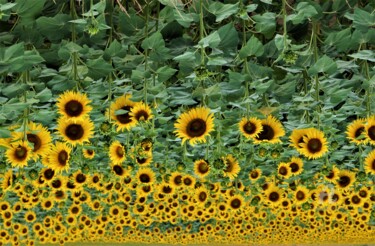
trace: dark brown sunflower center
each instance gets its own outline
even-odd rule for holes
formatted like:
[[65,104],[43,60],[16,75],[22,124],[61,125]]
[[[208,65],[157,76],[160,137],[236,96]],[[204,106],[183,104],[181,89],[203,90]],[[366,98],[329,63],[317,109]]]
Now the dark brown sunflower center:
[[76,176],[76,181],[79,183],[84,183],[86,180],[86,176],[83,174],[81,173]]
[[122,146],[118,146],[116,149],[116,153],[119,158],[122,158],[123,157],[125,153],[124,154],[124,150]]
[[227,160],[226,163],[226,167],[224,171],[229,173],[232,172],[234,165],[230,160]]
[[279,170],[279,174],[285,176],[283,175],[287,175],[288,171],[286,168],[287,167],[280,167]]
[[67,162],[68,158],[69,157],[67,152],[65,150],[61,150],[58,154],[58,161],[60,165],[65,166]]
[[116,164],[113,168],[114,172],[118,175],[121,176],[124,172],[123,168],[121,166],[117,165]]
[[176,185],[180,185],[182,182],[182,176],[181,175],[177,175],[174,179],[173,181]]
[[337,202],[339,198],[340,197],[336,194],[335,193],[332,197],[332,201],[335,202]]
[[363,198],[367,197],[367,192],[365,190],[361,190],[359,193],[359,197],[360,196]]
[[188,123],[186,130],[188,136],[191,137],[199,137],[203,135],[206,131],[206,122],[202,119],[195,119]]
[[169,194],[173,191],[172,190],[171,187],[167,186],[164,186],[162,190],[164,192],[162,193]]
[[254,179],[258,178],[259,174],[257,171],[252,171],[251,174],[250,173],[252,179]]
[[27,148],[26,148],[23,146],[18,146],[15,151],[15,158],[20,161],[22,161],[26,159],[27,155]]
[[94,154],[94,151],[89,149],[87,150],[87,154],[91,156],[92,155]]
[[269,196],[269,200],[273,202],[277,202],[279,200],[280,196],[281,195],[277,194],[279,193],[274,191],[270,193]]
[[184,184],[188,186],[192,184],[192,180],[190,178],[186,178],[183,180]]
[[359,204],[361,201],[361,199],[356,195],[354,195],[351,200],[353,204]]
[[56,198],[59,199],[63,198],[65,194],[63,191],[60,190],[56,192],[55,195]]
[[199,200],[202,202],[204,202],[206,200],[207,196],[206,192],[200,192],[198,198],[199,196]]
[[361,135],[364,131],[364,127],[360,127],[357,129],[356,130],[354,134],[355,138],[358,138],[360,135],[361,137]]
[[322,192],[321,191],[319,195],[320,199],[320,200],[325,201],[327,201],[329,197],[328,193],[325,191]]
[[256,133],[256,129],[257,131],[256,125],[251,122],[247,122],[243,127],[244,132],[248,134],[254,134],[255,131]]
[[347,176],[344,176],[340,177],[340,178],[338,182],[341,187],[345,187],[349,185],[351,181],[350,179],[351,178]]
[[66,128],[65,132],[66,136],[71,140],[78,140],[82,138],[84,134],[84,130],[82,126],[78,124],[71,124]]
[[129,111],[123,114],[116,115],[116,119],[121,123],[123,124],[127,124],[131,122],[132,122],[132,120],[129,114],[129,113],[132,108],[131,106],[125,106],[120,109],[123,110]]
[[49,180],[53,178],[55,173],[54,170],[53,170],[50,168],[44,171],[44,175],[45,179]]
[[146,163],[147,159],[148,158],[144,158],[138,157],[136,159],[138,164],[142,164],[141,165],[145,163]]
[[371,140],[375,140],[375,126],[371,126],[368,130],[368,135]]
[[57,180],[59,179],[55,180],[52,182],[52,187],[56,189],[61,187],[62,185],[62,184],[61,180]]
[[371,168],[374,172],[375,170],[375,158],[372,162]]
[[321,151],[322,147],[323,146],[321,141],[319,140],[321,139],[313,138],[309,140],[307,144],[307,147],[310,153],[316,153],[320,151]]
[[205,162],[200,162],[198,165],[198,169],[199,173],[204,174],[208,172],[209,168],[208,164]]
[[98,176],[94,176],[92,180],[93,180],[93,183],[98,183],[99,181],[99,177]]
[[33,149],[34,152],[40,149],[42,142],[41,140],[37,135],[29,133],[28,135],[27,133],[27,140],[32,143],[33,143],[34,146]]
[[331,171],[330,172],[326,177],[326,178],[331,179],[335,178],[334,177],[334,173],[335,172]]
[[27,218],[28,221],[32,221],[34,218],[34,216],[32,215],[28,215]]
[[72,117],[76,117],[80,115],[83,111],[83,106],[79,101],[75,100],[72,100],[65,104],[65,112],[66,112],[68,116]]
[[296,194],[296,196],[297,200],[301,200],[305,199],[305,193],[302,191],[298,191]]
[[270,126],[265,124],[261,126],[263,126],[263,129],[260,133],[257,138],[259,140],[272,140],[274,138],[275,134],[274,129]]
[[146,193],[151,191],[151,187],[147,185],[145,186],[143,186],[142,189],[145,193],[146,191]]
[[291,170],[293,173],[298,172],[300,168],[298,164],[296,163],[292,163],[288,166],[290,166]]
[[241,207],[241,200],[237,198],[236,198],[232,200],[230,204],[233,209],[237,209]]
[[136,111],[135,118],[138,121],[143,121],[141,120],[147,121],[150,116],[145,110],[141,110],[137,112]]
[[146,174],[141,174],[140,177],[140,181],[143,183],[149,183],[150,181],[150,176]]

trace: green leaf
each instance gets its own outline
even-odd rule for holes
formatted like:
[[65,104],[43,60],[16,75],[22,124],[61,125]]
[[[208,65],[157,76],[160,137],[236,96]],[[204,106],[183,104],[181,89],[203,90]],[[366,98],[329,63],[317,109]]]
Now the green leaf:
[[318,61],[308,70],[309,75],[311,76],[315,75],[319,73],[323,73],[332,74],[337,71],[337,65],[334,60],[326,55],[320,57]]
[[78,24],[86,25],[87,24],[87,20],[85,19],[74,19],[76,20],[71,20],[67,22]]
[[197,22],[199,19],[199,15],[195,13],[185,13],[181,11],[174,9],[174,17],[177,22],[182,26],[186,28],[190,27],[191,23],[193,22]]
[[142,42],[141,47],[146,50],[147,49],[157,49],[161,47],[165,47],[165,43],[162,36],[160,32],[156,32],[149,37],[147,38]]
[[239,56],[242,60],[243,59],[253,55],[258,57],[262,55],[264,52],[264,48],[261,42],[253,35],[248,41],[244,47],[243,46],[239,52]]
[[41,102],[48,102],[52,97],[52,93],[50,89],[46,88],[45,88],[37,94],[35,96],[36,100],[37,99]]
[[349,55],[349,56],[357,59],[366,60],[371,62],[375,62],[375,53],[371,50],[362,50],[354,54]]
[[13,9],[16,13],[18,15],[26,20],[32,20],[34,17],[42,12],[44,4],[45,4],[46,0],[31,1],[29,0],[16,0],[16,4]]
[[219,45],[220,41],[221,41],[219,33],[216,30],[209,35],[205,37],[198,42],[198,44],[204,48],[206,47],[215,48]]
[[124,57],[126,54],[126,48],[122,46],[123,45],[116,40],[114,40],[104,52],[104,57],[107,61],[108,60],[113,57]]
[[217,31],[220,37],[220,41],[221,40],[219,45],[218,48],[224,51],[227,50],[237,50],[237,46],[239,41],[238,33],[234,27],[233,21],[219,28],[218,31]]
[[0,11],[3,11],[8,10],[12,8],[18,4],[16,3],[8,3],[4,4],[0,4]]
[[354,13],[353,19],[353,23],[354,27],[362,31],[363,32],[367,32],[369,28],[374,28],[375,26],[375,15],[374,11],[371,13],[368,12],[364,10],[357,8],[355,8]]
[[106,77],[107,76],[113,71],[113,69],[112,65],[107,62],[101,57],[100,58],[89,60],[88,60],[86,64],[89,69],[89,71],[88,76],[95,80]]
[[307,2],[299,2],[295,10],[299,12],[296,14],[288,15],[287,17],[287,21],[292,21],[292,22],[294,25],[302,23],[303,21],[307,19],[315,16],[318,15],[318,12],[314,6]]
[[158,76],[158,81],[162,83],[166,81],[174,75],[177,71],[177,70],[172,68],[168,66],[164,66],[160,68],[156,71],[156,72]]
[[10,138],[11,136],[11,131],[7,130],[9,129],[0,128],[0,138]]
[[43,16],[37,19],[36,21],[38,30],[39,30],[41,34],[48,38],[49,40],[54,41],[60,40],[70,33],[70,29],[66,28],[67,23],[70,19],[70,16],[66,14],[58,14],[53,17],[47,17]]
[[253,18],[256,22],[255,29],[259,32],[265,35],[266,38],[268,38],[272,37],[276,29],[276,24],[275,17],[276,19],[276,14],[272,12],[267,12],[262,15],[257,15],[253,16]]
[[1,60],[8,61],[12,58],[15,57],[23,56],[24,52],[24,44],[22,41],[21,43],[15,44],[11,46],[6,48],[4,55],[4,58]]
[[211,3],[208,9],[209,13],[210,12],[216,16],[216,22],[220,22],[225,19],[238,12],[239,8],[239,6],[238,8],[239,3],[233,4],[225,4],[216,1],[212,3]]

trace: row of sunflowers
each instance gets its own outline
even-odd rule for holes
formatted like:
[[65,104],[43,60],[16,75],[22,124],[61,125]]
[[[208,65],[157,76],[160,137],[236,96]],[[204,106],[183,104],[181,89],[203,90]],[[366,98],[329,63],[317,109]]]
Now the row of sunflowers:
[[[297,154],[284,156],[282,151],[274,151],[286,134],[283,124],[275,116],[267,115],[262,119],[246,116],[234,123],[241,138],[239,144],[251,149],[254,160],[261,160],[264,164],[250,165],[234,151],[215,160],[211,160],[201,152],[194,161],[189,161],[189,152],[202,146],[208,149],[215,127],[215,116],[206,106],[192,108],[180,114],[175,121],[173,133],[182,144],[180,162],[168,164],[168,152],[165,163],[155,156],[156,136],[148,138],[132,133],[144,128],[155,128],[156,110],[143,102],[135,102],[129,94],[119,96],[104,113],[106,121],[94,123],[91,119],[94,111],[86,94],[73,91],[68,91],[60,95],[56,104],[59,115],[55,129],[49,129],[40,123],[26,122],[21,126],[10,126],[11,136],[0,139],[1,153],[4,160],[1,164],[0,234],[3,239],[1,245],[8,243],[33,245],[38,242],[58,243],[87,241],[188,243],[229,242],[265,244],[272,243],[311,243],[317,240],[328,242],[368,242],[373,240],[373,226],[375,194],[373,183],[375,172],[375,150],[367,152],[358,166],[350,169],[339,164],[324,163],[319,172],[313,173],[304,168],[309,161],[322,160],[327,156],[331,147],[323,131],[312,127],[291,130],[287,145]],[[362,151],[375,143],[375,117],[355,120],[347,126],[346,139]],[[108,140],[108,145],[95,145],[95,128]],[[266,166],[269,159],[278,164]]]

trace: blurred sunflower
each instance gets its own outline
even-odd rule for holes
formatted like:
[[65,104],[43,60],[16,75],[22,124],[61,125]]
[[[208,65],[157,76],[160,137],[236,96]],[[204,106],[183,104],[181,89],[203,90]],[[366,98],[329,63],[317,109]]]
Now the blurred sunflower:
[[4,174],[1,184],[0,188],[1,187],[3,191],[7,191],[8,189],[12,187],[13,183],[13,173],[12,169],[10,169]]
[[266,119],[261,119],[262,131],[254,138],[254,143],[261,143],[265,142],[270,143],[281,143],[280,137],[281,137],[285,135],[285,131],[281,123],[278,119],[271,115],[268,115]]
[[82,120],[82,119],[87,117],[88,113],[93,109],[88,105],[90,102],[86,95],[79,92],[70,91],[65,91],[62,95],[61,94],[57,100],[58,113],[67,118],[69,118],[75,120]]
[[153,118],[153,116],[150,107],[146,104],[142,102],[137,102],[130,110],[130,111],[129,115],[132,120],[138,123],[142,121],[148,121]]
[[26,212],[24,216],[25,221],[31,223],[35,221],[36,219],[36,215],[34,211],[29,210],[29,211]]
[[262,174],[262,170],[258,168],[255,168],[257,169],[252,169],[254,170],[250,171],[249,176],[250,180],[254,182],[260,178]]
[[[51,137],[50,133],[47,128],[46,129],[43,125],[32,122],[31,121],[28,125],[26,133],[26,137],[28,142],[31,143],[32,149],[32,159],[37,160],[39,156],[42,156],[46,154],[49,150],[51,141]],[[13,139],[22,139],[23,137],[24,132],[14,132],[13,135]]]
[[137,173],[137,180],[140,182],[138,183],[153,185],[155,181],[155,173],[151,170],[153,169],[149,168],[143,167],[145,168],[140,168]]
[[262,131],[262,127],[261,120],[258,120],[260,119],[254,117],[250,118],[246,118],[245,116],[239,123],[239,128],[241,133],[248,139],[257,137],[260,132]]
[[297,188],[293,193],[293,201],[298,205],[300,205],[306,202],[308,202],[307,201],[309,197],[309,190],[304,186],[297,186]]
[[295,148],[297,150],[303,148],[300,145],[300,143],[303,143],[303,138],[310,129],[314,129],[312,128],[307,128],[305,129],[294,129],[292,132],[292,133],[289,138],[291,143],[291,146]]
[[364,164],[364,166],[366,173],[371,173],[369,174],[375,175],[375,150],[372,150],[367,156],[365,159]]
[[63,171],[68,171],[69,167],[69,163],[70,155],[72,149],[65,143],[61,142],[56,142],[55,145],[52,145],[51,149],[48,154],[47,154],[43,160],[43,164],[52,169],[57,173],[59,173]]
[[128,94],[120,97],[115,100],[111,105],[109,111],[110,109],[110,113],[111,119],[115,121],[114,122],[117,127],[117,131],[129,130],[136,125],[137,122],[130,116],[131,109],[137,104],[131,100],[131,96],[132,95]]
[[236,178],[241,169],[237,160],[230,154],[226,155],[228,156],[222,157],[222,159],[225,165],[224,173],[224,177],[229,177],[230,180],[232,180]]
[[181,187],[183,183],[182,177],[183,178],[182,174],[179,172],[173,172],[170,177],[169,179],[169,183],[176,188]]
[[278,166],[278,169],[277,174],[282,177],[286,179],[288,179],[292,174],[290,166],[286,163],[284,162],[280,162]]
[[92,149],[85,148],[82,150],[83,156],[87,159],[93,159],[95,155],[95,151]]
[[283,193],[281,189],[274,184],[269,184],[267,189],[264,192],[264,201],[272,207],[278,207],[283,197]]
[[202,179],[206,177],[209,173],[210,171],[210,167],[208,163],[205,160],[201,159],[194,162],[194,172],[198,177]]
[[77,187],[82,187],[88,180],[86,175],[80,171],[75,171],[77,172],[73,173],[73,176],[71,180]]
[[355,173],[348,170],[340,170],[339,174],[338,172],[338,177],[336,181],[337,186],[338,186],[337,188],[341,190],[348,190],[350,187],[355,181]]
[[338,175],[340,171],[336,166],[333,166],[331,170],[329,170],[327,174],[323,177],[328,181],[330,182],[334,182],[338,179]]
[[359,144],[365,144],[368,140],[365,135],[365,119],[360,118],[356,120],[355,120],[347,126],[346,135],[347,133],[347,138],[352,142],[358,145]]
[[109,148],[109,157],[113,164],[121,164],[126,159],[125,148],[117,139],[116,141],[112,142]]
[[298,175],[302,173],[303,169],[303,160],[300,158],[296,157],[292,157],[290,162],[288,162],[288,164],[291,169],[291,171],[292,175]]
[[23,167],[27,166],[28,162],[32,157],[32,150],[27,141],[20,140],[12,143],[10,145],[6,151],[6,157],[8,162],[14,167]]
[[115,164],[117,165],[113,165],[112,169],[115,174],[120,177],[123,177],[126,173],[124,169],[121,165],[122,164]]
[[297,150],[302,154],[305,156],[310,159],[314,159],[322,157],[328,150],[327,143],[327,141],[325,137],[323,132],[317,129],[313,128],[312,128],[307,131],[305,136],[303,136],[303,142],[298,145],[302,148],[298,149]]
[[234,212],[239,210],[245,206],[244,197],[240,195],[235,195],[231,197],[227,200],[228,206],[233,212]]
[[203,186],[200,186],[200,187],[194,190],[194,198],[198,205],[202,207],[204,207],[205,203],[209,200],[209,193],[207,189]]
[[84,144],[84,142],[89,142],[89,138],[91,138],[94,132],[93,133],[94,128],[94,124],[92,122],[89,118],[85,118],[74,120],[74,121],[64,117],[61,117],[58,121],[58,131],[65,141],[73,146],[77,144]]
[[182,145],[189,139],[189,143],[193,146],[198,142],[206,142],[206,138],[214,128],[214,118],[212,113],[210,113],[210,108],[201,107],[197,107],[199,108],[194,108],[182,114],[174,125],[176,129],[174,132],[176,133],[177,137],[182,138]]
[[375,116],[371,116],[373,117],[368,118],[365,128],[365,134],[368,141],[371,145],[375,145]]

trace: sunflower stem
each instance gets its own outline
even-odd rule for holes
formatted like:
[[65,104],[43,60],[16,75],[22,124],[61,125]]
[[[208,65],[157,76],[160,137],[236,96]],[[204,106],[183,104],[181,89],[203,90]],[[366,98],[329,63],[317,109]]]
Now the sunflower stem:
[[[318,61],[319,57],[318,50],[318,46],[317,42],[318,38],[319,26],[317,21],[313,21],[312,39],[313,47],[314,62],[316,63]],[[318,129],[320,126],[320,115],[321,111],[320,104],[320,98],[319,96],[320,86],[318,74],[314,76],[315,86],[315,100],[317,103],[317,107],[316,109],[318,114],[317,115],[317,121]]]
[[[205,33],[204,21],[203,19],[204,15],[203,10],[203,0],[199,0],[199,14],[200,26],[199,32],[200,30],[199,36],[201,41],[204,37]],[[202,44],[201,48],[201,66],[204,66],[205,64],[205,49]]]
[[[23,116],[23,121],[22,125],[23,129],[23,141],[26,141],[27,139],[27,129],[29,113],[29,107],[28,107],[24,109]],[[22,82],[26,85],[29,80],[29,72],[28,70],[22,73]],[[24,102],[26,103],[27,101],[27,92],[25,91],[23,95]]]

